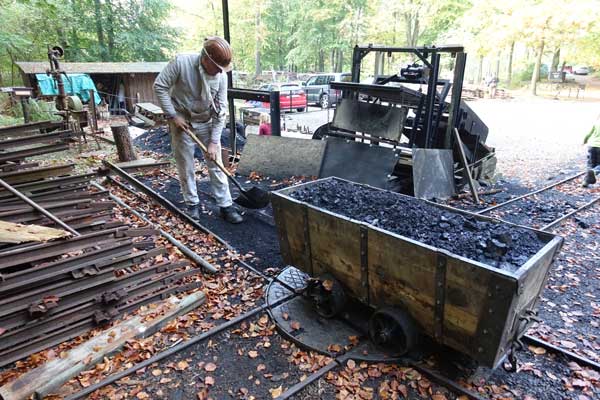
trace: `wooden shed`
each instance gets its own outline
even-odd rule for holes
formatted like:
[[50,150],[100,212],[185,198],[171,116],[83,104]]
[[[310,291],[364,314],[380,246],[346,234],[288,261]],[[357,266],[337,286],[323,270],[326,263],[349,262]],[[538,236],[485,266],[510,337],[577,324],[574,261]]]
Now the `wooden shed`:
[[[79,73],[88,74],[94,82],[101,96],[111,108],[119,108],[118,99],[119,87],[123,83],[126,107],[129,111],[133,110],[134,105],[139,102],[159,104],[153,90],[153,82],[157,76],[167,64],[167,62],[85,62],[79,63],[61,62],[61,68],[66,73]],[[49,67],[49,62],[16,62],[16,65],[20,68],[24,84],[30,87],[37,88],[36,74],[45,74]]]

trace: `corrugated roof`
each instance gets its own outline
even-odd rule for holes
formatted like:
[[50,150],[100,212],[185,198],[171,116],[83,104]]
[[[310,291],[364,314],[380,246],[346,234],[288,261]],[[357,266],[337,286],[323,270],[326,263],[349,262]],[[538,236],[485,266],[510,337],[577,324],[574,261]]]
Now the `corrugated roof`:
[[[107,74],[132,73],[159,73],[167,64],[167,62],[90,62],[80,63],[60,62],[61,68],[67,73]],[[49,62],[16,62],[17,66],[26,74],[45,73],[49,66]]]

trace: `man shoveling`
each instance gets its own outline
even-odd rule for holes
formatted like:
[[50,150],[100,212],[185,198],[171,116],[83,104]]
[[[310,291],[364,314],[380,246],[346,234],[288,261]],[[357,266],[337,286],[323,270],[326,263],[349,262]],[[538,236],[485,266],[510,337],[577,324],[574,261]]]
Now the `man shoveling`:
[[214,36],[206,39],[200,54],[181,54],[176,56],[157,77],[154,83],[154,89],[161,106],[168,117],[172,148],[176,162],[184,200],[188,209],[188,213],[197,220],[200,214],[194,167],[194,159],[195,141],[184,131],[191,130],[207,148],[205,156],[209,172],[212,191],[222,216],[226,221],[236,224],[244,220],[234,207],[229,189],[227,175],[219,169],[215,162],[221,163],[221,149],[220,140],[225,121],[225,111],[227,107],[227,72],[231,70],[232,50],[229,44],[223,38]]

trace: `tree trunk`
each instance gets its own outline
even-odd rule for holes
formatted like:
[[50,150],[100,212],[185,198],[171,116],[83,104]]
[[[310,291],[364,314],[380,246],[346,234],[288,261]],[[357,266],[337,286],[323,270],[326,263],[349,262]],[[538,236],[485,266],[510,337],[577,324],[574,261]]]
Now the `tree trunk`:
[[338,64],[338,71],[336,72],[343,72],[343,51],[340,49],[339,48],[337,53],[338,57],[338,61],[337,66]]
[[112,5],[111,0],[106,0],[107,14],[107,29],[108,51],[108,57],[110,61],[115,61],[115,46],[114,23],[114,10]]
[[479,85],[481,84],[483,77],[483,64],[484,58],[482,54],[479,58],[478,72],[477,73],[476,84]]
[[499,51],[497,55],[495,70],[495,72],[494,76],[497,78],[498,78],[500,74],[499,75],[500,69],[500,65],[501,51]]
[[513,41],[511,44],[509,53],[509,57],[507,71],[507,84],[510,85],[512,80],[512,67],[514,51],[515,42]]
[[98,42],[100,50],[100,57],[102,61],[108,61],[107,57],[103,25],[102,23],[101,6],[100,0],[94,0],[94,11],[96,26],[96,30]]
[[538,48],[536,60],[532,76],[531,85],[531,94],[535,96],[537,95],[537,82],[539,81],[540,77],[540,73],[541,63],[544,47],[544,40],[542,40]]
[[551,68],[551,72],[555,72],[558,71],[558,68],[560,60],[560,47],[557,47],[553,54],[553,56]]
[[137,159],[137,157],[129,133],[127,125],[112,125],[111,129],[115,142],[117,149],[118,157],[120,162],[124,162],[133,161]]
[[256,33],[255,61],[255,76],[258,76],[262,74],[261,61],[261,35],[260,31],[261,19],[261,8],[259,3],[256,7],[255,23]]

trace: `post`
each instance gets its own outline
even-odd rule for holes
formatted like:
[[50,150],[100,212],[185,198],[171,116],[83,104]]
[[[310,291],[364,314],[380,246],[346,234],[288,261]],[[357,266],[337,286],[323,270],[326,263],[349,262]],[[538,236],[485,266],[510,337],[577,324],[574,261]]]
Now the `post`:
[[20,99],[21,104],[22,108],[24,123],[29,123],[30,121],[29,108],[28,109],[27,98],[23,96]]
[[[234,157],[236,156],[237,152],[236,131],[235,126],[235,106],[233,98],[228,98],[229,121],[230,129],[230,142],[231,152]],[[223,23],[224,33],[224,38],[231,46],[231,41],[229,21],[229,15],[228,0],[222,0]],[[228,83],[228,88],[233,88],[233,80],[232,73],[231,71],[227,73]]]
[[117,150],[119,161],[124,162],[133,161],[137,159],[136,153],[131,140],[128,129],[128,125],[112,125],[111,128]]
[[452,143],[453,130],[458,122],[462,90],[463,86],[464,74],[466,63],[466,53],[462,52],[456,53],[456,55],[450,105],[449,110],[448,124],[444,141],[444,148],[448,149],[452,148]]
[[[425,134],[425,148],[432,148],[432,143],[436,132],[433,132],[433,117],[436,100],[437,87],[440,59],[440,55],[434,50],[432,53],[431,63],[432,65],[429,78],[426,99]],[[442,110],[438,110],[439,113]]]
[[94,89],[89,89],[89,94],[90,100],[89,106],[92,116],[91,121],[92,119],[92,125],[93,133],[96,133],[98,130],[97,116],[96,112],[95,97],[95,93]]
[[271,134],[274,136],[281,136],[281,132],[280,109],[280,97],[279,92],[275,91],[270,91],[270,107],[271,129]]

